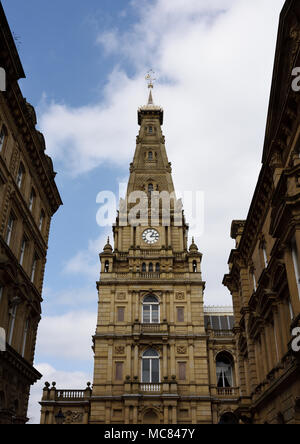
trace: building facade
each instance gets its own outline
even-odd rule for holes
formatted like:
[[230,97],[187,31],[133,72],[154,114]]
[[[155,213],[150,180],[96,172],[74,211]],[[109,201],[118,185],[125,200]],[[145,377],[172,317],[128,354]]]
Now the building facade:
[[130,175],[126,199],[120,201],[120,208],[113,230],[114,249],[108,242],[100,256],[101,266],[101,277],[97,285],[99,296],[98,322],[93,342],[94,357],[95,361],[93,387],[82,391],[74,390],[58,390],[47,383],[43,392],[41,424],[52,424],[62,415],[66,423],[113,424],[208,424],[222,422],[236,422],[233,412],[237,405],[238,393],[238,377],[236,373],[235,344],[232,332],[232,313],[224,311],[214,313],[213,309],[205,316],[203,298],[205,284],[202,279],[201,266],[202,255],[193,241],[188,249],[188,230],[181,204],[176,198],[162,130],[163,110],[153,103],[151,82],[148,104],[138,110],[138,122],[140,126],[133,162],[130,166]]
[[299,188],[300,164],[300,89],[294,74],[294,68],[300,67],[300,1],[287,0],[281,14],[264,148],[261,171],[247,219],[232,222],[231,237],[235,239],[236,245],[229,258],[229,272],[224,279],[224,284],[230,289],[233,299],[235,323],[234,329],[236,342],[241,395],[236,413],[244,422],[258,424],[300,424],[300,357],[295,346],[295,333],[300,324],[300,196]]
[[0,353],[0,424],[9,423],[27,423],[27,409],[30,386],[42,377],[33,366],[37,330],[41,314],[42,290],[51,218],[62,203],[54,181],[55,175],[51,160],[45,153],[45,143],[43,135],[36,129],[36,117],[34,109],[23,96],[17,81],[25,76],[12,35],[0,1],[0,66],[6,75],[5,90],[0,92],[0,324],[3,342]]

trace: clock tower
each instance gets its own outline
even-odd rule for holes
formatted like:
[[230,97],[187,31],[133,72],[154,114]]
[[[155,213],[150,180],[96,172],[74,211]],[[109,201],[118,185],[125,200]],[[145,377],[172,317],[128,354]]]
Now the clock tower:
[[101,276],[97,286],[99,294],[98,320],[93,346],[95,357],[93,392],[90,402],[90,414],[89,423],[124,424],[192,424],[212,422],[212,410],[209,383],[207,340],[204,322],[203,295],[205,284],[202,279],[201,270],[202,256],[194,242],[188,249],[188,226],[185,220],[181,202],[176,197],[162,129],[164,112],[162,108],[154,104],[152,94],[153,82],[149,75],[149,97],[147,105],[138,109],[138,122],[140,126],[133,162],[130,166],[130,175],[126,198],[120,202],[120,208],[113,229],[113,248],[109,241],[100,255],[101,265]]

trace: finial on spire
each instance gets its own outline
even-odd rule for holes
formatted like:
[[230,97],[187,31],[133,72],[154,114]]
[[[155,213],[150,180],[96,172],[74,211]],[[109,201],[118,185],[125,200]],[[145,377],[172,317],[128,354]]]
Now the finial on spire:
[[154,83],[156,80],[155,73],[151,68],[147,73],[145,78],[148,84],[148,88],[151,89],[154,87]]

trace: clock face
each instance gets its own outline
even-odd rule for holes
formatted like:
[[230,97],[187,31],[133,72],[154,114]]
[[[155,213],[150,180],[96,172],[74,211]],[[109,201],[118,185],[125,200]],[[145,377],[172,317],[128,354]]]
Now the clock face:
[[149,244],[149,245],[157,243],[159,239],[159,234],[156,230],[151,228],[144,231],[142,237],[145,243]]

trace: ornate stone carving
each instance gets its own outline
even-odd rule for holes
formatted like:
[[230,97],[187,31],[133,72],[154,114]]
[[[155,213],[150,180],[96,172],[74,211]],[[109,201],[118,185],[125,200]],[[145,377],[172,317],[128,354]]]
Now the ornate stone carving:
[[76,412],[69,411],[65,412],[65,418],[66,416],[65,423],[67,424],[78,423],[82,423],[83,419],[83,413],[79,412]]
[[185,355],[187,352],[187,347],[185,346],[178,346],[177,349],[177,353],[181,355]]
[[123,346],[119,346],[115,347],[115,353],[118,355],[124,355],[125,353],[125,347]]
[[122,292],[123,293],[117,293],[117,300],[121,301],[126,300],[126,293]]
[[177,301],[181,301],[185,299],[185,294],[182,292],[178,292],[180,293],[176,293],[175,298]]

